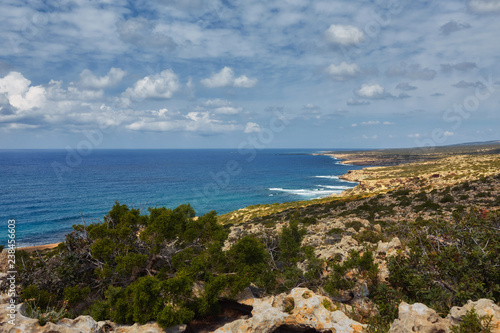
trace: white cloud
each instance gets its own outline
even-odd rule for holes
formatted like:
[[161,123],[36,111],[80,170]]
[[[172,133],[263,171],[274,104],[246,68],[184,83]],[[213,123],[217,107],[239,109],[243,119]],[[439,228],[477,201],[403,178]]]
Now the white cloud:
[[122,103],[125,105],[129,105],[132,99],[157,98],[168,99],[172,97],[175,92],[179,90],[180,84],[177,75],[171,70],[163,70],[161,73],[144,77],[136,82],[133,87],[127,89],[122,95]]
[[235,87],[246,88],[250,88],[256,85],[258,81],[257,79],[251,79],[246,76],[247,75],[243,75],[239,77],[234,79],[234,85]]
[[217,98],[215,99],[210,99],[205,101],[204,104],[205,106],[210,107],[220,107],[227,106],[231,104],[231,102],[229,101]]
[[73,101],[77,100],[82,101],[86,101],[99,99],[103,97],[103,90],[81,90],[73,86],[69,86],[66,90],[62,86],[63,81],[57,81],[51,80],[48,85],[46,94],[47,98],[53,101]]
[[408,134],[408,137],[411,138],[419,138],[421,136],[420,133],[416,133],[414,134]]
[[336,65],[332,64],[326,68],[326,72],[331,75],[338,80],[343,80],[357,76],[361,71],[358,65],[354,63],[349,64],[343,61],[340,65]]
[[386,92],[384,88],[378,84],[363,84],[359,89],[355,91],[356,94],[361,97],[371,99],[381,99],[389,96]]
[[27,79],[19,72],[11,72],[6,76],[0,79],[0,94],[4,94],[10,105],[22,111],[38,108],[43,106],[46,100],[46,90],[41,86],[31,86],[31,81]]
[[248,122],[246,125],[244,132],[245,133],[249,134],[250,133],[259,132],[262,130],[260,125],[256,123],[252,122]]
[[189,112],[186,116],[179,113],[170,113],[170,115],[164,113],[165,119],[157,120],[158,111],[152,115],[144,116],[125,126],[128,129],[136,131],[150,131],[157,132],[178,131],[182,131],[204,133],[217,133],[228,132],[242,129],[242,126],[231,122],[225,122],[212,118],[209,112]]
[[442,134],[445,136],[453,136],[454,134],[455,133],[450,131],[446,131]]
[[365,139],[372,139],[374,140],[378,138],[378,135],[374,135],[370,136],[366,135],[363,135],[362,138]]
[[384,125],[395,125],[395,123],[393,122],[388,121],[384,121],[383,124]]
[[325,32],[325,38],[330,42],[334,44],[344,45],[353,45],[361,43],[364,41],[364,36],[363,32],[356,27],[351,25],[338,25],[332,24]]
[[87,69],[83,70],[80,74],[80,80],[79,84],[84,87],[94,89],[100,89],[105,88],[116,85],[118,83],[122,80],[126,73],[125,71],[119,68],[112,67],[106,76],[98,77],[89,70]]
[[350,125],[353,127],[357,127],[358,126],[357,123],[354,123]]
[[201,82],[203,85],[209,88],[214,88],[232,86],[242,88],[251,88],[257,84],[258,80],[249,78],[245,75],[240,76],[235,78],[234,70],[229,67],[223,67],[219,73],[214,73],[208,78],[202,79]]
[[470,10],[474,12],[481,13],[500,12],[500,1],[498,0],[470,0],[469,2],[469,6]]
[[214,113],[218,114],[233,115],[240,113],[242,110],[242,108],[240,107],[222,106],[224,107],[219,107],[214,110]]
[[370,121],[361,122],[361,125],[379,125],[380,123],[381,122],[377,120],[377,121],[370,120]]

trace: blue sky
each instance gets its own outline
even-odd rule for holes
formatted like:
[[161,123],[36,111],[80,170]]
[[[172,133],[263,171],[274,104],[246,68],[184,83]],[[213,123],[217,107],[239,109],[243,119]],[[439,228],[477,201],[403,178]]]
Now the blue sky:
[[4,0],[0,7],[0,149],[18,148],[233,148],[252,146],[259,148],[295,147],[344,148],[366,148],[428,146],[500,139],[500,0],[439,1],[407,0],[355,1],[350,0],[320,1],[285,0],[277,1],[237,1],[168,0],[148,1],[74,0],[34,1]]

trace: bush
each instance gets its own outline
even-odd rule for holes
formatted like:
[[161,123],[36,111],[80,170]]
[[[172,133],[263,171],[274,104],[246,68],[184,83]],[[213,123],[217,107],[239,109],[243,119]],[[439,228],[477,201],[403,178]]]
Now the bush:
[[467,311],[466,315],[461,318],[461,324],[457,325],[451,327],[451,332],[454,333],[492,333],[492,316],[478,316],[478,315],[473,307],[471,311]]

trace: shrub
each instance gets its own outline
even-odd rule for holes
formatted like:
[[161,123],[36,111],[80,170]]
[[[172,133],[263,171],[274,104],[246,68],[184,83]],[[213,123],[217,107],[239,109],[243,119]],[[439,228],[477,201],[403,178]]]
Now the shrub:
[[478,316],[478,315],[473,307],[472,310],[468,311],[461,319],[460,325],[451,326],[451,332],[454,333],[492,333],[492,316]]

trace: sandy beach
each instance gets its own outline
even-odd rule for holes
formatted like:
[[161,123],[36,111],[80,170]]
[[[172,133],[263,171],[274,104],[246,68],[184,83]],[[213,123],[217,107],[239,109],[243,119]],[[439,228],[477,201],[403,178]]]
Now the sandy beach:
[[17,248],[17,250],[23,250],[28,252],[32,252],[36,250],[40,250],[39,251],[48,249],[52,249],[58,246],[61,243],[51,243],[53,244],[38,245],[34,246],[22,247]]

